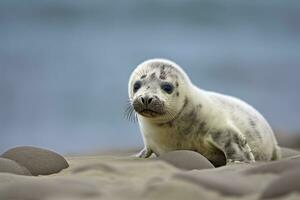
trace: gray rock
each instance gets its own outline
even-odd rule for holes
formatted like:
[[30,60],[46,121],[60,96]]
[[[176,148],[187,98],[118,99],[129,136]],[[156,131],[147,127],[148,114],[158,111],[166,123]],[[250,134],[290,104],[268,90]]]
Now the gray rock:
[[9,159],[3,158],[0,157],[0,172],[10,173],[20,175],[31,175],[31,173],[25,167],[21,166],[17,163],[14,161]]
[[1,157],[10,159],[27,168],[31,173],[31,174],[35,176],[40,175],[47,175],[51,174],[56,173],[68,167],[69,166],[66,160],[60,155],[52,151],[34,147],[25,146],[21,147],[17,147],[9,150],[4,153]]
[[290,194],[294,192],[300,192],[300,173],[299,169],[295,169],[295,170],[289,172],[282,175],[282,176],[275,180],[270,183],[263,192],[260,198],[261,199],[270,199],[282,197],[282,196]]
[[157,158],[160,160],[162,160],[180,169],[186,170],[201,169],[207,169],[214,168],[214,167],[205,157],[198,153],[193,151],[183,150],[176,150],[178,151],[173,151],[163,154]]

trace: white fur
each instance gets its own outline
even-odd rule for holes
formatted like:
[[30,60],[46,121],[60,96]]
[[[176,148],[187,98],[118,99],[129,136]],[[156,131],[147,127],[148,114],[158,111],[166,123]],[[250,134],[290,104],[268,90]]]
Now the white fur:
[[[166,102],[166,107],[174,113],[178,113],[184,104],[184,99],[188,98],[188,106],[183,110],[182,115],[190,113],[195,110],[197,115],[197,119],[204,120],[207,128],[205,133],[198,133],[192,127],[191,132],[194,133],[185,135],[179,131],[179,127],[184,127],[186,121],[182,118],[176,121],[176,125],[172,126],[160,126],[157,124],[166,122],[170,120],[170,116],[164,116],[156,118],[148,118],[138,114],[138,120],[145,147],[146,156],[140,155],[142,157],[148,157],[152,152],[158,155],[169,151],[181,149],[197,151],[209,157],[214,150],[211,145],[212,138],[210,134],[214,131],[221,130],[232,130],[242,139],[248,140],[245,148],[254,156],[256,160],[270,160],[280,157],[277,143],[272,130],[262,115],[251,106],[243,101],[233,97],[203,90],[193,85],[186,73],[175,63],[171,61],[163,59],[152,59],[139,64],[130,77],[128,88],[129,97],[132,101],[135,97],[149,91],[142,89],[133,95],[132,88],[134,81],[138,80],[142,72],[146,72],[152,63],[159,62],[171,65],[175,69],[180,76],[178,79],[179,83],[179,89],[180,96],[175,98],[164,94],[158,89],[152,91]],[[250,124],[251,119],[255,122],[255,133],[253,128]],[[196,108],[201,104],[201,109]],[[158,74],[159,67],[156,71]]]

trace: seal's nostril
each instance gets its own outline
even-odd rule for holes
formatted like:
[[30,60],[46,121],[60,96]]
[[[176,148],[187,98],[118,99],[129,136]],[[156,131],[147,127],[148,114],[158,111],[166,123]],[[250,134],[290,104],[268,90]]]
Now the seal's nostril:
[[141,99],[141,100],[143,104],[145,104],[145,100],[142,96]]
[[146,106],[149,106],[147,105],[151,104],[152,100],[153,102],[153,97],[143,96],[145,97],[140,97],[140,102]]
[[148,104],[150,104],[152,102],[153,98],[152,97],[148,99]]

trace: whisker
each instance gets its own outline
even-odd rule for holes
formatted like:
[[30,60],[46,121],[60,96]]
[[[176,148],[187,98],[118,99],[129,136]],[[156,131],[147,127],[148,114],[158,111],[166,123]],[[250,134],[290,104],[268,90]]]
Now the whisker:
[[137,122],[138,118],[137,120],[137,115],[133,107],[132,102],[130,99],[128,99],[126,107],[124,111],[124,117],[129,121],[133,122]]

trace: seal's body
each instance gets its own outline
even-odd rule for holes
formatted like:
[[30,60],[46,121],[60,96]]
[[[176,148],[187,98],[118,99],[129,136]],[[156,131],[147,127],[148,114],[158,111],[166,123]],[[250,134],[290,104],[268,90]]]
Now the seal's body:
[[153,59],[144,62],[137,67],[132,74],[129,81],[129,96],[138,119],[145,146],[143,150],[137,156],[147,158],[153,153],[157,155],[170,151],[177,150],[191,150],[199,152],[217,166],[231,162],[253,162],[256,160],[277,160],[280,156],[279,149],[272,130],[262,115],[252,107],[246,103],[236,98],[200,89],[193,84],[185,73],[178,65],[171,61],[162,59]]

